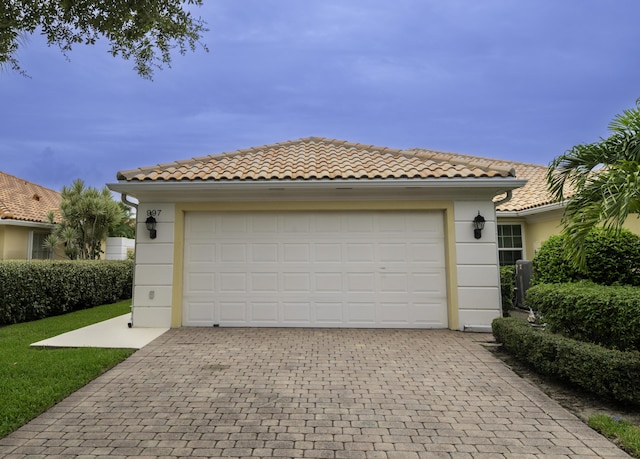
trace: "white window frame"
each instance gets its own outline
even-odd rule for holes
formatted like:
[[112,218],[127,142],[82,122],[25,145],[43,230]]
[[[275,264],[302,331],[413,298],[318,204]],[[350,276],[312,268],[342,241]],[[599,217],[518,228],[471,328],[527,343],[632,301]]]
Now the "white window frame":
[[[512,222],[502,222],[497,224],[497,232],[498,252],[499,256],[498,259],[501,266],[510,266],[508,265],[504,265],[500,263],[500,252],[510,252],[520,250],[521,254],[521,258],[524,259],[525,255],[525,237],[522,223]],[[521,247],[501,247],[500,228],[503,226],[516,226],[520,227]]]

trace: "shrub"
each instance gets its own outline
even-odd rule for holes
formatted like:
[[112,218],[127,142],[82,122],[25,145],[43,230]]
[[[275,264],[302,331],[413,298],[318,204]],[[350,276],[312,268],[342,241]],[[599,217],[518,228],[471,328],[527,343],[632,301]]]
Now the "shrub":
[[513,318],[497,318],[492,323],[493,333],[497,341],[503,344],[504,349],[521,361],[540,373],[558,378],[599,396],[625,403],[640,405],[640,387],[637,383],[640,379],[640,352],[634,351],[625,352],[604,348],[594,344],[581,342],[538,328],[531,327],[526,321]]
[[72,311],[115,302],[121,299],[132,298],[133,263],[128,261],[6,261],[0,263],[0,324],[9,324],[29,321]]
[[515,266],[501,266],[500,269],[501,296],[502,300],[502,307],[503,313],[513,309],[515,301]]
[[580,280],[590,280],[601,285],[640,285],[640,236],[624,229],[619,232],[609,231],[599,228],[594,228],[586,239],[586,270],[582,271],[574,269],[564,249],[565,240],[563,235],[550,237],[541,247],[533,258],[534,277],[533,284],[574,282]]
[[527,292],[527,302],[535,310],[541,313],[550,330],[572,338],[622,350],[640,350],[640,289],[632,286],[604,286],[585,281],[576,283],[560,284],[541,284],[531,287]]

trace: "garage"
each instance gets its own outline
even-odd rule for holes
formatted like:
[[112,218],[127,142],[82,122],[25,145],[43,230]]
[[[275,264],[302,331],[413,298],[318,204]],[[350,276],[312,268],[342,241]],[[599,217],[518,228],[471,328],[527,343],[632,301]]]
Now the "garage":
[[273,327],[421,328],[447,328],[445,237],[442,211],[352,211],[188,212],[184,213],[184,270],[182,302],[182,324],[186,326]]

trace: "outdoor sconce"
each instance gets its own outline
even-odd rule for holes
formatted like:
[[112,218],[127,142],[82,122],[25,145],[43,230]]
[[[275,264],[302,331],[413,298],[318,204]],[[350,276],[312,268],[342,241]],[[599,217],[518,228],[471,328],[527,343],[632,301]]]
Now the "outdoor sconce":
[[156,223],[157,223],[155,218],[151,216],[148,216],[145,222],[146,226],[146,228],[149,232],[149,234],[151,239],[155,239],[157,234],[156,231]]
[[485,219],[482,215],[481,216],[479,211],[478,210],[478,215],[474,218],[473,222],[474,232],[474,236],[477,240],[481,238],[481,233],[484,228],[485,224]]

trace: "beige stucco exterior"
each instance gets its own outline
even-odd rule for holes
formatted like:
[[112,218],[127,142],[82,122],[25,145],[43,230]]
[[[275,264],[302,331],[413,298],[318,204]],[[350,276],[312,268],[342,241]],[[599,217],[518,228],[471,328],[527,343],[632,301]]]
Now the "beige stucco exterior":
[[[506,213],[500,213],[497,220],[498,224],[519,224],[522,226],[524,259],[532,260],[536,253],[544,242],[552,236],[557,235],[562,231],[562,221],[563,209],[557,205],[553,207],[519,216],[515,212],[513,216],[507,216]],[[624,226],[627,229],[637,234],[640,234],[640,218],[635,215],[631,215],[627,220]]]
[[[25,222],[16,222],[14,225],[3,219],[0,223],[0,260],[27,260],[32,258],[31,253],[32,235],[36,233],[48,234],[51,230],[50,225],[34,223],[30,224]],[[61,253],[56,253],[56,258],[62,258]]]

